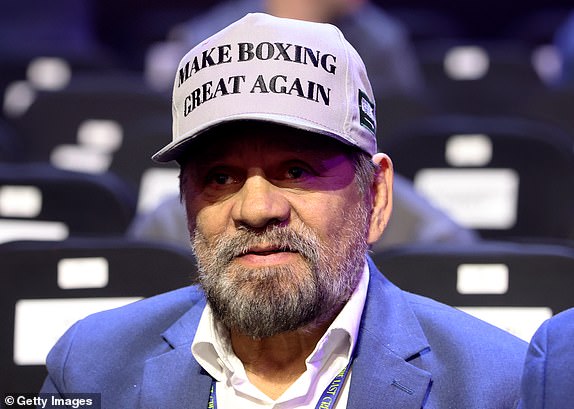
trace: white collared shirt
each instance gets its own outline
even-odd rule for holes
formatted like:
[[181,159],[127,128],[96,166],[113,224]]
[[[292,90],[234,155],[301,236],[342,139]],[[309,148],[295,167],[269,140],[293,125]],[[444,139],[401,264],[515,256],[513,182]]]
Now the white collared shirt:
[[[365,303],[369,278],[368,266],[366,262],[360,280],[349,300],[337,316],[306,360],[306,371],[276,400],[271,399],[249,382],[242,363],[233,351],[228,331],[220,324],[216,322],[209,304],[207,304],[202,314],[191,349],[193,355],[198,362],[217,382],[216,395],[218,409],[240,408],[245,409],[275,408],[280,409],[303,408],[314,408],[325,390],[333,380],[348,364],[357,339],[361,317]],[[351,368],[337,402],[335,407],[339,409],[346,407],[352,370]]]

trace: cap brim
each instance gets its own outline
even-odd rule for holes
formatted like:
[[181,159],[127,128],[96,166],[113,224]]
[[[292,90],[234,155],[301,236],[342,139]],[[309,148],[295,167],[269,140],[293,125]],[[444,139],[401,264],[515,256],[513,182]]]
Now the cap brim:
[[245,113],[226,117],[205,125],[199,128],[192,130],[188,136],[184,135],[177,140],[170,143],[153,155],[152,160],[159,163],[164,163],[175,160],[181,159],[181,155],[186,152],[190,143],[202,135],[222,124],[239,121],[259,121],[268,123],[272,123],[328,136],[338,140],[347,145],[360,147],[355,143],[334,132],[333,130],[322,127],[315,123],[299,118],[282,115],[263,113]]

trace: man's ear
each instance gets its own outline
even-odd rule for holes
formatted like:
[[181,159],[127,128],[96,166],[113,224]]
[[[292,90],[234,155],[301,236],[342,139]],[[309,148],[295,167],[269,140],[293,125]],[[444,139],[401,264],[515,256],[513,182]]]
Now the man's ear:
[[380,239],[386,227],[390,217],[392,209],[393,168],[391,159],[385,153],[377,153],[372,157],[373,162],[377,165],[378,169],[373,182],[373,207],[367,240],[368,244],[372,244]]

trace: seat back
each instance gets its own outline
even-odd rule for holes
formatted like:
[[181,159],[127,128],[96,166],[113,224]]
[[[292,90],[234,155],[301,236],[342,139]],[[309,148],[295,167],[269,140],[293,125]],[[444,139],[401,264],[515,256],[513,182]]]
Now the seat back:
[[394,161],[396,171],[414,181],[416,190],[463,225],[478,230],[483,237],[492,239],[521,238],[574,239],[574,141],[560,129],[538,122],[515,118],[502,118],[458,116],[437,116],[426,120],[416,121],[389,140],[386,150]]
[[122,144],[113,155],[109,170],[119,176],[133,187],[138,193],[138,213],[142,213],[154,208],[158,205],[167,194],[179,194],[179,168],[177,163],[162,164],[154,163],[151,159],[151,155],[160,149],[171,140],[171,132],[172,120],[170,114],[136,119],[125,124]]
[[65,169],[97,173],[108,170],[113,155],[122,145],[125,124],[136,119],[159,115],[169,115],[171,111],[170,99],[147,88],[140,75],[121,74],[78,75],[71,78],[69,85],[62,89],[53,91],[39,91],[35,93],[30,106],[19,115],[10,120],[25,144],[25,161],[49,161],[55,166]]
[[459,307],[466,311],[528,340],[541,323],[552,315],[574,306],[574,298],[571,290],[574,285],[574,247],[573,243],[551,244],[496,242],[485,241],[469,245],[453,245],[437,244],[404,246],[378,252],[373,255],[374,262],[390,280],[404,290],[430,297],[452,306]]
[[57,242],[37,241],[25,241],[0,244],[0,312],[2,319],[0,350],[0,389],[4,391],[31,392],[39,390],[45,376],[44,359],[50,348],[69,326],[90,313],[123,305],[147,297],[188,285],[195,280],[195,263],[192,253],[181,248],[158,243],[107,238],[71,239]]
[[531,61],[531,50],[519,43],[495,41],[482,41],[478,42],[458,40],[432,40],[418,46],[421,65],[429,91],[434,96],[444,112],[479,115],[507,114],[509,107],[520,101],[529,90],[543,88],[544,84]]
[[19,239],[61,239],[72,236],[122,235],[131,223],[136,209],[136,194],[118,177],[110,173],[95,175],[61,170],[45,164],[27,163],[25,164],[0,164],[0,242]]

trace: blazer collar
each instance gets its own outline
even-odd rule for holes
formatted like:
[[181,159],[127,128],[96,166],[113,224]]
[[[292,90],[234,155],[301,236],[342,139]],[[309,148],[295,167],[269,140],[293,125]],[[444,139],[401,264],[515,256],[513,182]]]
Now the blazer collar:
[[370,281],[352,372],[348,407],[380,408],[383,402],[388,402],[394,407],[419,409],[423,406],[432,385],[431,374],[420,367],[420,356],[430,352],[430,347],[424,334],[402,291],[389,282],[378,270],[369,258]]

